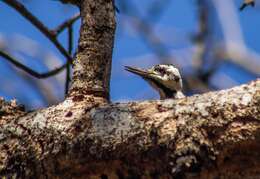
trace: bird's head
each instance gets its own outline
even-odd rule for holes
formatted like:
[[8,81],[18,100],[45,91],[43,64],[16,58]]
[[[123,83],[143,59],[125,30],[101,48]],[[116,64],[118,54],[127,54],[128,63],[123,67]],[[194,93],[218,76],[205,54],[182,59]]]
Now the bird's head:
[[126,66],[125,69],[128,71],[140,76],[148,82],[160,93],[161,97],[162,98],[166,98],[171,94],[175,93],[182,90],[182,80],[179,71],[174,65],[168,64],[160,64],[152,67],[148,69],[141,69],[133,67]]

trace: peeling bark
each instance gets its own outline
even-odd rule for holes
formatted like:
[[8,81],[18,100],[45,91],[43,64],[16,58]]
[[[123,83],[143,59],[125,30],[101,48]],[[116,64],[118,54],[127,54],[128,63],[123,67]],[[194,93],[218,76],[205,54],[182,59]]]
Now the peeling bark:
[[73,82],[68,97],[61,103],[57,105],[31,112],[26,112],[14,102],[9,103],[0,98],[0,178],[113,178],[213,178],[260,178],[260,80],[227,90],[202,94],[175,100],[171,99],[137,102],[109,104],[109,83],[115,24],[113,0],[82,0],[78,1],[81,10],[82,22],[78,51],[74,64]]

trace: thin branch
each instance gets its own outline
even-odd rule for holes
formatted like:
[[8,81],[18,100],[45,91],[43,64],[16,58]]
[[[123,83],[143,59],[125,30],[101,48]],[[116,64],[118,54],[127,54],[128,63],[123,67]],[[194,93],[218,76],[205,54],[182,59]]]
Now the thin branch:
[[13,64],[18,68],[37,78],[47,78],[51,76],[55,75],[60,72],[66,67],[68,63],[65,64],[60,67],[45,73],[39,73],[26,66],[19,62],[13,57],[6,53],[2,51],[0,51],[0,56],[1,56],[5,59]]
[[45,35],[56,47],[61,53],[62,54],[68,59],[70,63],[72,62],[72,58],[64,48],[58,41],[56,38],[55,34],[51,31],[38,19],[30,12],[24,7],[24,5],[19,2],[15,0],[3,0],[6,4],[13,8],[18,12],[31,23]]
[[[68,51],[70,55],[72,55],[73,45],[73,28],[71,23],[68,27]],[[70,80],[70,64],[68,63],[66,67],[66,75],[65,90],[65,94],[69,93],[68,92]]]
[[[211,27],[209,21],[210,12],[207,1],[205,0],[197,0],[198,12],[198,19],[199,29],[198,33],[194,37],[193,41],[196,46],[196,50],[193,57],[193,66],[197,74],[198,78],[199,78],[210,86],[209,81],[210,77],[215,73],[219,66],[219,61],[213,55],[211,58],[210,54],[214,50],[212,49],[214,42],[212,39],[212,32]],[[206,63],[210,60],[212,60],[210,65],[208,68],[204,68],[204,64],[208,64]]]
[[196,46],[196,50],[193,56],[192,63],[193,67],[198,73],[203,71],[203,64],[205,63],[207,50],[206,51],[207,45],[207,41],[211,35],[209,29],[208,15],[209,15],[208,9],[205,1],[203,0],[197,0],[196,3],[197,1],[198,21],[198,31],[194,36],[192,39],[192,41],[195,45]]
[[72,55],[73,45],[73,28],[71,24],[69,27],[68,25],[68,51],[70,55]]
[[260,75],[260,68],[259,55],[255,54],[251,52],[244,53],[236,49],[228,49],[230,50],[225,49],[224,45],[220,44],[219,46],[215,47],[214,51],[214,55],[218,58],[225,61],[229,61],[239,66],[247,71],[256,75]]
[[56,36],[62,32],[63,32],[65,28],[69,28],[72,24],[80,18],[80,13],[79,13],[77,14],[76,14],[72,17],[69,19],[68,19],[61,24],[54,30],[53,31],[53,32]]
[[[25,80],[27,85],[31,86],[37,94],[42,102],[44,103],[42,104],[46,106],[49,104],[54,104],[57,102],[57,98],[55,102],[54,100],[55,98],[53,94],[51,94],[50,90],[46,87],[44,87],[45,83],[44,85],[41,81],[37,80],[39,79],[31,78],[31,76],[26,73],[24,73],[14,66],[12,65],[11,67],[13,72],[17,74],[16,75]],[[26,104],[25,103],[26,108],[30,109],[34,107],[33,104],[34,103],[30,101],[32,100],[27,99]],[[20,91],[18,89],[16,93],[16,95],[17,97]],[[28,98],[28,96],[24,96],[27,98]],[[12,95],[14,95],[13,93]]]

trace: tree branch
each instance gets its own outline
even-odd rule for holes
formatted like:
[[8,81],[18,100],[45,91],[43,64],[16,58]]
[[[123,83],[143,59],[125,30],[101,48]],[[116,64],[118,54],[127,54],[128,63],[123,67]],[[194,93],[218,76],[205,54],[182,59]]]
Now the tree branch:
[[13,8],[18,12],[31,23],[45,35],[56,47],[60,52],[62,54],[71,62],[72,62],[72,58],[68,53],[58,41],[56,38],[55,34],[51,31],[39,20],[32,14],[19,2],[15,0],[3,0],[6,4]]
[[[96,177],[104,175],[110,178],[118,177],[131,178],[139,177],[150,178],[154,175],[163,178],[179,177],[212,178],[219,176],[235,176],[235,178],[251,177],[260,173],[259,167],[260,161],[256,157],[260,149],[259,141],[260,125],[260,79],[248,85],[244,85],[223,91],[206,93],[202,95],[196,95],[176,100],[133,102],[129,103],[104,105],[89,102],[90,98],[69,97],[61,104],[27,114],[19,118],[11,120],[0,127],[0,147],[1,151],[0,176],[21,176],[35,178],[47,177],[70,178],[74,176],[76,170],[77,175],[86,178]],[[228,174],[224,171],[235,163],[238,168],[231,169]],[[234,148],[240,151],[235,153]],[[239,166],[238,161],[244,164]],[[250,170],[256,171],[250,173]],[[242,159],[246,157],[246,161]]]
[[110,77],[111,69],[112,53],[114,41],[114,34],[116,25],[115,18],[114,6],[113,0],[106,1],[100,0],[87,0],[83,1],[82,0],[81,9],[82,24],[81,29],[77,55],[76,56],[73,74],[73,78],[69,94],[74,95],[77,93],[82,94],[86,94],[103,97],[105,99],[109,100]]
[[65,64],[60,67],[45,73],[39,73],[26,66],[19,62],[13,57],[6,53],[0,50],[0,56],[1,56],[5,59],[13,64],[18,68],[33,76],[37,78],[47,78],[51,76],[55,75],[62,71],[67,65],[68,64]]
[[218,45],[214,50],[214,52],[217,57],[217,58],[222,59],[226,61],[232,62],[237,65],[251,73],[258,75],[260,75],[260,70],[259,72],[260,67],[259,56],[256,54],[250,53],[250,51],[245,54],[246,53],[240,53],[242,52],[236,49],[230,49],[228,50],[223,47],[225,45]]
[[53,32],[56,36],[65,30],[65,29],[70,27],[73,23],[79,19],[80,19],[80,13],[75,14],[74,16],[60,24],[54,31],[53,29]]
[[[69,25],[68,28],[68,51],[71,56],[72,56],[73,44],[73,29],[72,25]],[[67,94],[69,89],[70,77],[70,64],[68,63],[66,67],[66,74],[65,89],[65,94]]]
[[[231,176],[236,178],[255,177],[260,173],[259,167],[260,163],[259,155],[260,145],[259,141],[260,127],[260,80],[227,90],[177,99],[124,103],[108,104],[111,61],[115,28],[114,6],[112,0],[81,0],[81,10],[82,22],[79,46],[75,62],[72,86],[65,101],[55,106],[27,113],[15,113],[13,118],[4,119],[8,114],[3,109],[0,115],[0,119],[4,121],[0,123],[0,177],[13,178],[162,178],[213,178],[220,177],[227,178]],[[12,104],[2,105],[9,107]]]

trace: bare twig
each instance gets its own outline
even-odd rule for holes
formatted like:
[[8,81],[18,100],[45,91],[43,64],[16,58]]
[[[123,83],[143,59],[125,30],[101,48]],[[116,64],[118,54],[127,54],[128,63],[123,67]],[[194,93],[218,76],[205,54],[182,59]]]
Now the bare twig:
[[80,18],[80,13],[75,14],[73,17],[72,17],[69,19],[68,19],[62,23],[54,30],[53,31],[54,34],[57,35],[64,31],[65,28],[69,28],[72,24]]
[[214,55],[216,55],[216,57],[222,60],[229,61],[237,65],[251,73],[258,75],[260,75],[260,66],[259,57],[257,54],[251,53],[243,53],[238,49],[228,50],[224,48],[224,45],[218,45],[214,50]]
[[[38,80],[38,79],[31,78],[28,74],[23,72],[16,68],[14,67],[16,66],[11,66],[13,72],[17,74],[16,75],[25,80],[27,85],[32,86],[30,87],[34,88],[35,93],[36,93],[43,104],[43,105],[47,106],[49,104],[54,104],[58,101],[57,100],[50,90],[49,89],[49,88],[44,86],[46,85],[42,83],[43,82]],[[33,102],[28,99],[25,99],[28,101],[24,101],[26,108],[30,109],[34,107]],[[28,96],[24,96],[27,98],[28,98]],[[19,93],[19,90],[16,92]],[[54,100],[56,99],[56,101]]]
[[[214,43],[212,39],[212,32],[211,27],[209,21],[210,11],[208,6],[208,2],[205,0],[197,0],[198,12],[198,14],[199,32],[195,35],[194,42],[196,46],[196,52],[194,53],[193,62],[193,66],[197,74],[196,76],[202,80],[202,81],[210,85],[209,83],[208,83],[210,78],[215,72],[218,68],[219,61],[213,55],[213,58],[209,58],[211,57],[210,55],[213,50],[212,48]],[[212,60],[212,61],[210,65],[206,70],[204,67],[208,60]]]
[[[70,55],[72,55],[73,45],[73,28],[71,23],[68,27],[68,51]],[[70,64],[68,63],[66,67],[66,75],[65,90],[65,94],[69,93],[68,92],[70,80]]]
[[[67,63],[62,66],[61,67],[46,73],[40,74],[22,64],[6,53],[2,51],[0,55],[12,63],[19,68],[23,70],[33,76],[37,78],[45,78],[49,77],[58,73],[65,68],[66,68],[66,76],[65,93],[66,95],[69,87],[70,77],[70,64],[72,61],[73,38],[73,31],[72,26],[74,22],[80,18],[80,13],[77,14],[60,24],[55,30],[51,30],[47,27],[29,11],[22,4],[16,0],[3,0],[6,4],[13,8],[18,12],[37,28],[47,37],[66,58],[67,59]],[[64,48],[59,42],[57,38],[58,35],[66,29],[67,27],[68,29],[68,51],[64,49]]]
[[72,62],[72,58],[64,48],[58,41],[56,38],[56,34],[51,31],[38,19],[30,12],[24,7],[24,5],[19,2],[15,0],[3,0],[6,4],[13,8],[18,12],[24,17],[38,29],[52,42],[61,53],[62,54],[70,61],[68,62]]
[[208,9],[205,3],[207,3],[203,0],[197,0],[198,14],[198,32],[196,33],[192,39],[196,47],[196,50],[193,56],[192,62],[193,68],[200,72],[202,71],[203,63],[205,63],[205,57],[207,45],[207,40],[210,34],[209,31],[208,14],[209,16]]
[[2,51],[0,51],[0,56],[2,56],[2,57],[10,62],[20,69],[37,78],[47,78],[51,76],[55,75],[61,71],[66,67],[68,63],[65,64],[60,67],[45,73],[39,73],[26,66],[19,62],[13,57],[6,53]]

